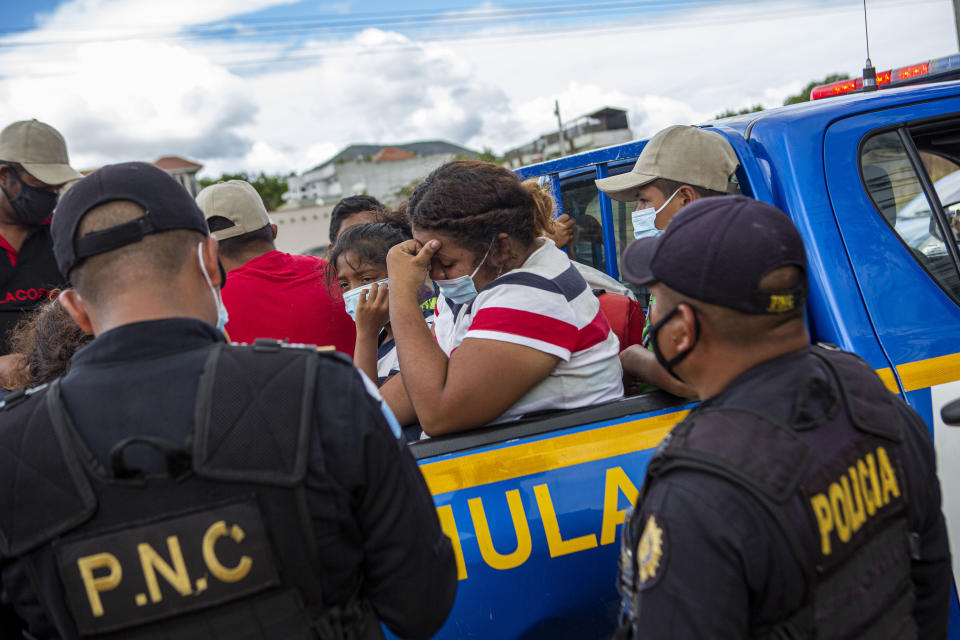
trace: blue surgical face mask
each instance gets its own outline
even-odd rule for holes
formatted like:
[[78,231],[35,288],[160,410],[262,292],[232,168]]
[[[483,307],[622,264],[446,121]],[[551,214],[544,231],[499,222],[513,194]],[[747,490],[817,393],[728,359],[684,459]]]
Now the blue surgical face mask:
[[360,287],[350,290],[343,294],[343,298],[346,311],[356,323],[356,314],[357,308],[360,298],[360,294],[364,291],[369,291],[375,285],[388,286],[388,279],[382,279],[382,280]]
[[473,278],[482,266],[488,256],[494,242],[492,241],[486,253],[472,274],[452,279],[435,281],[439,289],[441,295],[455,304],[466,304],[473,300],[478,294]]
[[201,271],[210,289],[217,307],[218,315],[216,329],[222,333],[229,319],[227,310],[222,301],[220,293],[214,286],[204,266],[202,255],[202,250],[203,243],[198,243],[198,258]]
[[632,221],[635,239],[639,239],[647,237],[656,237],[662,234],[662,230],[655,228],[655,217],[669,204],[679,191],[679,188],[666,201],[662,206],[656,209],[652,207],[640,210],[637,210],[632,213]]

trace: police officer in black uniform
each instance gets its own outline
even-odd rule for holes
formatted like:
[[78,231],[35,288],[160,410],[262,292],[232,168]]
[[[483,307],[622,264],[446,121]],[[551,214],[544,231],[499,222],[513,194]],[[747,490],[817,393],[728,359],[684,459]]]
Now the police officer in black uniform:
[[0,412],[0,560],[3,600],[14,608],[27,638],[234,639],[381,638],[380,622],[402,637],[428,637],[440,627],[451,608],[458,579],[450,542],[439,528],[433,501],[393,419],[370,384],[340,355],[263,340],[252,346],[227,345],[217,328],[227,320],[216,288],[221,282],[216,245],[194,200],[173,178],[151,164],[129,163],[104,167],[76,184],[58,204],[52,228],[57,262],[76,288],[60,300],[79,325],[97,338],[75,356],[69,375],[52,384],[9,396]]
[[658,359],[665,368],[694,387],[704,401],[670,432],[651,460],[640,498],[624,529],[620,574],[623,615],[619,638],[945,638],[951,582],[950,558],[931,438],[922,420],[901,398],[889,392],[870,366],[853,354],[810,344],[804,318],[806,261],[801,238],[785,214],[766,204],[738,196],[698,200],[682,211],[660,238],[639,240],[626,249],[621,265],[628,281],[651,286],[658,300],[649,333]]

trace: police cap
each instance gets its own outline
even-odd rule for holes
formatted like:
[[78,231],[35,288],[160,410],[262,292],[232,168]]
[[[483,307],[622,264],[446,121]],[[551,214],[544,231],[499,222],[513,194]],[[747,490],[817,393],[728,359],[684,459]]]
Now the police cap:
[[690,298],[752,314],[777,314],[790,312],[803,304],[806,296],[805,276],[801,285],[791,290],[771,292],[758,290],[761,280],[773,270],[786,266],[796,266],[806,274],[805,252],[801,237],[789,217],[774,206],[743,196],[716,196],[697,200],[680,210],[661,237],[640,239],[630,244],[622,255],[621,268],[627,281],[641,286],[659,282]]
[[[178,229],[194,230],[204,235],[209,234],[203,213],[186,189],[165,171],[151,164],[140,162],[128,162],[105,166],[74,184],[61,198],[55,210],[51,225],[55,257],[60,270],[65,276],[85,258],[110,251],[138,242],[146,235]],[[81,220],[91,210],[109,201],[133,201],[143,208],[147,214],[139,218],[77,238],[76,233]]]

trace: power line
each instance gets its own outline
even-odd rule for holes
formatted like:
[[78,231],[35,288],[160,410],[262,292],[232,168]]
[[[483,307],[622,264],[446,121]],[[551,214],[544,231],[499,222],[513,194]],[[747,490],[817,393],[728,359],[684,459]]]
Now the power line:
[[[373,27],[400,28],[486,23],[498,20],[524,19],[537,18],[543,20],[606,13],[632,8],[654,10],[677,9],[676,3],[656,0],[606,0],[592,3],[533,3],[510,7],[494,7],[456,12],[395,11],[359,14],[355,16],[318,19],[311,17],[290,17],[282,19],[229,19],[188,27],[175,33],[175,37],[186,39],[218,38],[228,35],[236,37],[258,37],[302,31],[331,31],[354,30]],[[139,26],[110,28],[123,33],[113,38],[71,38],[41,41],[0,42],[0,46],[52,46],[131,39],[171,38],[171,29],[138,30]],[[57,33],[103,32],[102,28],[56,29]],[[23,33],[24,29],[0,29],[0,33],[10,32]],[[711,3],[700,0],[692,0],[689,5],[706,5]]]
[[[414,41],[387,43],[374,49],[353,43],[332,42],[320,47],[290,55],[264,55],[262,46],[249,49],[258,53],[253,56],[213,59],[216,64],[232,69],[248,67],[300,64],[327,58],[351,57],[359,55],[389,55],[420,50],[424,44],[474,44],[517,41],[548,37],[562,37],[572,35],[588,35],[630,33],[667,28],[693,28],[705,26],[722,26],[738,22],[768,19],[771,12],[761,16],[751,10],[740,13],[727,12],[722,16],[694,18],[652,20],[643,16],[635,16],[628,20],[621,20],[614,24],[571,25],[566,27],[546,26],[508,33],[479,33],[451,35],[447,34],[420,38]],[[785,9],[775,13],[778,18],[796,17],[823,13],[823,7]],[[48,74],[32,73],[28,70],[18,75],[57,77],[69,75],[70,71],[60,71]],[[28,64],[43,64],[34,51],[24,63]],[[62,69],[63,65],[62,57],[49,57],[49,62]],[[898,4],[897,0],[875,0],[874,4]],[[916,0],[915,4],[931,4],[940,0]],[[706,1],[690,2],[690,5],[716,5]],[[11,56],[4,56],[4,66],[11,66]],[[839,12],[848,8],[838,4],[832,9]],[[11,77],[10,74],[0,74],[0,78]]]

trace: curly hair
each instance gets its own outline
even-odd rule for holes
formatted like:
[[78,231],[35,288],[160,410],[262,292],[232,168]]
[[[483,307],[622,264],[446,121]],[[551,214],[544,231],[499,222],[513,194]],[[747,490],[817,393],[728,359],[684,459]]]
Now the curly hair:
[[522,186],[532,195],[535,204],[534,221],[536,230],[539,235],[552,234],[556,233],[556,227],[554,221],[554,215],[555,204],[552,195],[549,191],[549,187],[541,187],[537,178],[533,178],[522,182]]
[[494,164],[475,160],[458,160],[446,164],[433,171],[415,190],[406,207],[413,227],[445,233],[458,240],[460,244],[477,255],[483,254],[500,233],[506,233],[525,245],[532,243],[536,235],[534,216],[537,207],[534,197],[513,172]]
[[359,262],[385,267],[387,252],[395,245],[412,238],[409,225],[404,218],[393,216],[389,221],[358,224],[347,228],[339,237],[329,255],[329,264],[333,267],[327,270],[328,289],[338,288],[336,268],[338,259],[349,251],[354,253]]
[[33,387],[60,377],[68,371],[71,358],[78,349],[93,340],[93,336],[85,333],[72,319],[56,298],[59,290],[51,293],[51,299],[38,306],[19,322],[11,334],[11,353],[21,355],[23,360],[3,383],[3,387],[11,390],[23,387]]

